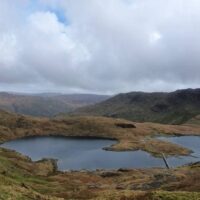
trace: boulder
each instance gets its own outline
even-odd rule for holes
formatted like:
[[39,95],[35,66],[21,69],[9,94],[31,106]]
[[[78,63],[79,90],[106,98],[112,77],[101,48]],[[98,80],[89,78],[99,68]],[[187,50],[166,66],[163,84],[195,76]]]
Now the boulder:
[[117,127],[124,128],[135,128],[137,127],[133,124],[129,123],[117,123],[115,124]]

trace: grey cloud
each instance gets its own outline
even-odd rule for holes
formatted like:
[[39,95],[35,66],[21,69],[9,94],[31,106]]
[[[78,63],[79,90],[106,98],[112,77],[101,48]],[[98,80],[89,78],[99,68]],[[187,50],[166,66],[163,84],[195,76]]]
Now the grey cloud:
[[[139,90],[151,91],[160,90],[173,90],[178,88],[191,87],[199,87],[200,82],[199,78],[200,74],[200,59],[199,55],[200,49],[200,3],[196,0],[186,1],[188,0],[174,1],[154,0],[150,1],[146,0],[80,0],[52,1],[39,0],[34,11],[24,8],[29,8],[30,0],[19,1],[15,1],[16,6],[9,10],[9,6],[10,0],[6,1],[2,0],[0,3],[0,11],[3,9],[5,11],[0,13],[0,19],[4,18],[0,23],[0,84],[7,84],[15,89],[15,82],[21,85],[16,88],[23,87],[35,90],[55,90],[70,91],[109,92],[114,93],[122,91]],[[69,23],[66,24],[60,21],[52,9],[64,10]],[[10,23],[12,18],[14,26]],[[16,15],[16,19],[12,17]]]

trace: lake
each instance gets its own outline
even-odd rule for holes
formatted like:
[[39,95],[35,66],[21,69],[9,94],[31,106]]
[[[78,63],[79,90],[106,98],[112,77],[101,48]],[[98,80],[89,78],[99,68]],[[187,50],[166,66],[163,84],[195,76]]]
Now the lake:
[[178,166],[186,164],[192,162],[196,162],[200,161],[200,136],[181,136],[171,137],[167,136],[165,137],[158,137],[158,139],[171,142],[182,146],[187,148],[193,151],[190,156],[184,156],[174,157],[170,157],[168,158],[168,162],[171,163],[172,166]]
[[[160,158],[156,158],[144,151],[115,152],[111,151],[106,151],[102,149],[118,142],[114,140],[100,139],[74,138],[55,136],[43,136],[41,137],[31,137],[19,139],[7,142],[0,146],[9,149],[15,150],[30,157],[34,161],[44,158],[51,158],[58,159],[58,170],[75,170],[86,169],[90,170],[101,169],[134,168],[165,167],[163,160]],[[200,153],[200,137],[192,136],[188,136],[184,137],[158,137],[162,140],[167,140],[187,147],[193,150],[195,152],[190,156],[172,157],[168,158],[169,166],[177,166],[185,164],[190,162],[194,162],[199,161]]]

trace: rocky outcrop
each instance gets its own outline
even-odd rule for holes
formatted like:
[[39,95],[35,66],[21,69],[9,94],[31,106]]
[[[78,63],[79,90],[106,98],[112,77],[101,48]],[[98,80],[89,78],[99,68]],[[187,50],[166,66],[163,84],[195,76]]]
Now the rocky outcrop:
[[117,127],[124,128],[135,128],[137,127],[133,124],[127,123],[117,123],[115,124]]

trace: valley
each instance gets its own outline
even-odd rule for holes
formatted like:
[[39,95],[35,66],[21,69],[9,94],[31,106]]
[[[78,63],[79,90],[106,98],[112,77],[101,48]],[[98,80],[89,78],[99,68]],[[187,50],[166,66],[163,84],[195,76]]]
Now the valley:
[[200,0],[169,0],[165,1],[153,0],[18,0],[0,0],[0,200],[200,200],[200,55]]
[[105,95],[81,94],[72,94],[50,93],[30,94],[12,93],[4,92],[0,92],[0,109],[1,109],[21,114],[43,117],[52,117],[61,113],[67,113],[71,112],[76,109],[87,105],[91,105],[100,102],[109,98],[110,97]]
[[[199,153],[191,151],[193,147],[198,146],[198,141],[191,146],[182,145],[186,143],[180,143],[174,142],[176,138],[188,137],[188,143],[190,136],[192,139],[200,136],[200,126],[198,114],[181,124],[164,124],[147,121],[143,122],[134,121],[116,117],[84,114],[77,115],[73,112],[69,114],[59,114],[54,117],[38,117],[16,113],[4,110],[0,110],[0,143],[4,145],[15,142],[20,141],[19,147],[24,147],[25,151],[20,151],[20,149],[10,150],[13,146],[0,146],[0,199],[32,200],[62,200],[66,199],[117,200],[183,200],[187,199],[196,200],[200,198],[199,178],[200,166],[198,158]],[[55,142],[60,140],[59,147],[72,145],[74,141],[74,146],[71,152],[68,156],[63,152],[68,158],[67,162],[70,162],[70,158],[77,160],[71,167],[62,166],[59,162],[63,163],[62,158],[53,154],[44,154],[33,159],[32,152],[28,158],[26,151],[28,149],[39,155],[43,152],[43,147],[46,147],[46,153],[56,150]],[[126,156],[121,156],[119,165],[106,165],[105,162],[115,164],[114,158],[106,158],[107,152],[117,152],[121,153],[126,152],[131,156],[126,158],[134,163],[143,158],[141,153],[134,159],[131,153],[138,152],[145,152],[150,158],[159,160],[162,164],[153,165],[153,160],[144,159],[144,165],[120,165],[130,161],[124,160]],[[103,156],[102,165],[98,165],[90,168],[89,165],[83,165],[81,159],[85,160]],[[163,153],[171,165],[171,169],[166,169],[162,160]],[[89,154],[81,155],[84,152],[90,153],[90,146],[96,140],[94,148],[95,153],[93,157]],[[180,159],[188,157],[185,162],[181,161],[178,165],[173,165],[174,160],[178,159],[177,155]],[[80,158],[72,154],[79,151]],[[58,155],[62,156],[61,151],[63,149],[58,149]],[[98,147],[96,145],[102,140],[103,143]],[[193,160],[188,158],[193,155],[196,156]],[[30,142],[26,146],[26,137]],[[102,145],[106,140],[108,145]],[[152,165],[148,166],[149,161]],[[70,148],[66,151],[70,152]],[[99,150],[100,154],[96,154]],[[38,141],[40,145],[36,143]]]

